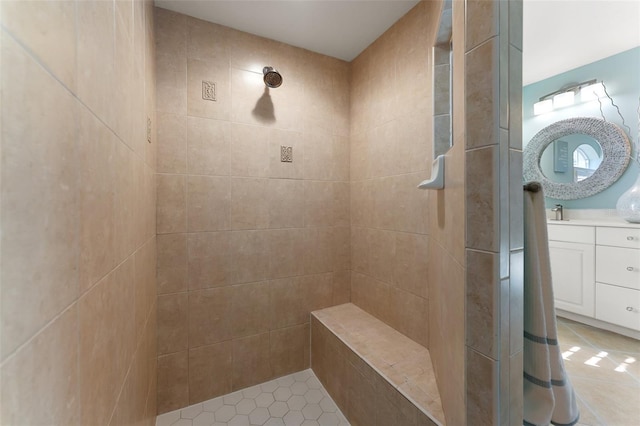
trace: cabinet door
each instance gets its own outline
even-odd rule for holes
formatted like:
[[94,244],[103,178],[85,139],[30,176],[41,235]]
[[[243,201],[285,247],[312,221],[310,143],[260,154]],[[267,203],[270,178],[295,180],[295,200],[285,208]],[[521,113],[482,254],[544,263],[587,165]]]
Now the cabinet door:
[[570,243],[566,242],[550,241],[549,245],[554,296],[556,308],[594,318],[595,276],[595,246],[591,244]]

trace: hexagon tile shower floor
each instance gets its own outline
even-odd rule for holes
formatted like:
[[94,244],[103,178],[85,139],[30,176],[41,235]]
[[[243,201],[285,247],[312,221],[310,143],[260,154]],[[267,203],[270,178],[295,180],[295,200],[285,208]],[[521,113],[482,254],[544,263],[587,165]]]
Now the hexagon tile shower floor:
[[158,416],[156,426],[248,426],[252,425],[281,426],[297,425],[302,426],[348,426],[349,423],[311,370],[309,369],[264,383]]

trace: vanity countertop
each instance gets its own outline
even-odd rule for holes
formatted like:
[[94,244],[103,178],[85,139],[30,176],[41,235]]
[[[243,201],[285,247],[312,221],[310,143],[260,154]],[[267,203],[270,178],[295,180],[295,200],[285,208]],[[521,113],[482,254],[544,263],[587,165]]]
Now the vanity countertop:
[[600,218],[596,219],[571,219],[559,221],[550,219],[547,220],[548,225],[557,225],[580,226],[589,226],[614,227],[640,229],[640,224],[630,223],[618,218]]

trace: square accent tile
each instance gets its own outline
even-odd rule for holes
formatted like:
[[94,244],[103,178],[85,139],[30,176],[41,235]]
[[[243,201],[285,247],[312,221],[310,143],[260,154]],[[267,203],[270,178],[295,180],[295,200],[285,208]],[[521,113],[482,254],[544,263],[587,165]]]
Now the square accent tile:
[[293,147],[291,146],[281,146],[281,162],[292,162],[293,160]]
[[215,82],[209,81],[202,81],[202,98],[205,100],[214,101],[215,103],[216,99],[216,86]]

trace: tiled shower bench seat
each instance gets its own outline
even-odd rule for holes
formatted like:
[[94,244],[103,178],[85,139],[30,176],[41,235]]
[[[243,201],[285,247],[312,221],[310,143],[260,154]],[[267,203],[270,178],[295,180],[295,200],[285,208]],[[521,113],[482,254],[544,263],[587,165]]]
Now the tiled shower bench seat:
[[444,425],[444,415],[429,353],[427,349],[350,303],[311,312],[311,368],[352,425],[373,426],[409,426]]

